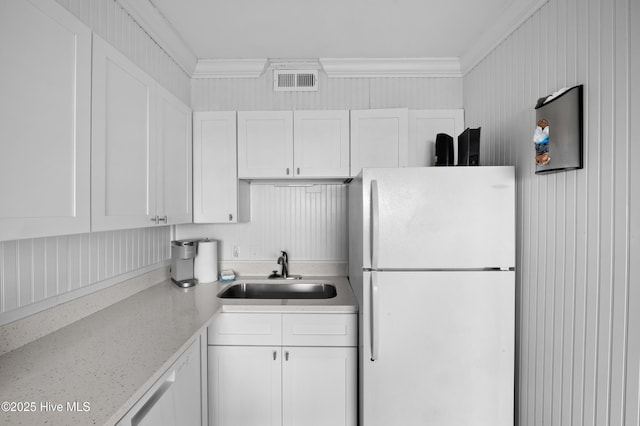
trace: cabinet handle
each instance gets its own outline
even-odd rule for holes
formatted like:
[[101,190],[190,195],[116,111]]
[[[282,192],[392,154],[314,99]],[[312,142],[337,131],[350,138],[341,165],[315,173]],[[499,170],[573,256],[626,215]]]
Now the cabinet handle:
[[229,221],[232,221],[233,219],[233,214],[229,214]]
[[277,356],[277,351],[273,351],[273,360],[276,360]]
[[289,359],[289,353],[287,350],[285,353],[285,360],[288,361]]
[[150,220],[155,223],[158,224],[159,222],[159,218],[156,214],[156,216],[151,218]]
[[297,175],[300,175],[300,169],[298,166],[297,171]]
[[165,224],[168,222],[168,218],[165,214],[165,216],[158,218],[158,219],[157,223],[162,222],[166,223]]
[[288,168],[286,168],[286,175],[289,175],[290,173],[290,169]]

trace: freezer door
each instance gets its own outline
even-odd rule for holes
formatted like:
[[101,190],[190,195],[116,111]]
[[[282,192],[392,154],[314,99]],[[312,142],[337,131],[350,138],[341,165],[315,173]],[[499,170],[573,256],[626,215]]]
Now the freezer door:
[[477,426],[513,426],[514,380],[514,272],[473,272],[373,272],[365,274],[370,283],[365,292],[363,343],[361,350],[361,424],[368,426],[404,425]]
[[365,267],[387,269],[447,269],[501,267],[513,267],[515,263],[515,184],[513,167],[431,167],[427,168],[385,169],[365,169],[363,176],[364,243]]

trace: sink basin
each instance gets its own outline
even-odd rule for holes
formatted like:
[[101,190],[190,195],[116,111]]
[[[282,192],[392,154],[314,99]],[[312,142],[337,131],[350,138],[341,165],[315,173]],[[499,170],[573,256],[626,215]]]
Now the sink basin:
[[229,287],[218,295],[219,298],[248,299],[327,299],[335,297],[337,293],[336,288],[333,284],[323,283],[272,283],[237,283]]

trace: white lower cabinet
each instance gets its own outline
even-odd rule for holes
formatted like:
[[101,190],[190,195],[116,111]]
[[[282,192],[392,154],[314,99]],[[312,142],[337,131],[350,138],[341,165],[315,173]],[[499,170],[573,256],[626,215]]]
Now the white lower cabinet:
[[202,425],[201,398],[201,384],[200,339],[197,339],[145,394],[117,424],[119,426],[198,426]]
[[356,394],[357,351],[355,347],[284,347],[282,377],[282,426],[304,426],[356,425]]
[[[208,374],[209,424],[213,426],[255,425],[286,426],[355,426],[357,421],[357,327],[355,314],[254,314],[226,313],[220,315],[209,329]],[[301,336],[304,340],[304,346],[290,346],[286,342],[297,341]],[[251,341],[250,335],[256,336],[255,343]],[[214,324],[219,319],[219,325]]]
[[230,426],[236,425],[251,426],[279,426],[281,422],[281,367],[281,347],[254,346],[210,346],[208,355],[209,395],[209,419],[211,425]]

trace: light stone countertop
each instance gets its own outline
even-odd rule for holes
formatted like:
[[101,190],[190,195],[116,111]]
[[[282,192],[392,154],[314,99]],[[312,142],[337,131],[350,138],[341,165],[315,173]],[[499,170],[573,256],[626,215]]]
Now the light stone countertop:
[[[217,293],[233,283],[201,283],[190,289],[181,289],[166,280],[37,340],[0,357],[0,402],[35,403],[35,412],[0,412],[0,424],[35,425],[115,424],[195,340],[218,312],[318,312],[357,313],[357,303],[346,277],[308,277],[312,279],[335,283],[339,293],[334,299],[308,300],[263,300],[245,301],[216,298]],[[66,411],[67,402],[89,403],[89,411]],[[47,403],[64,405],[62,412],[46,411]],[[242,276],[237,282],[247,281],[253,277]]]

